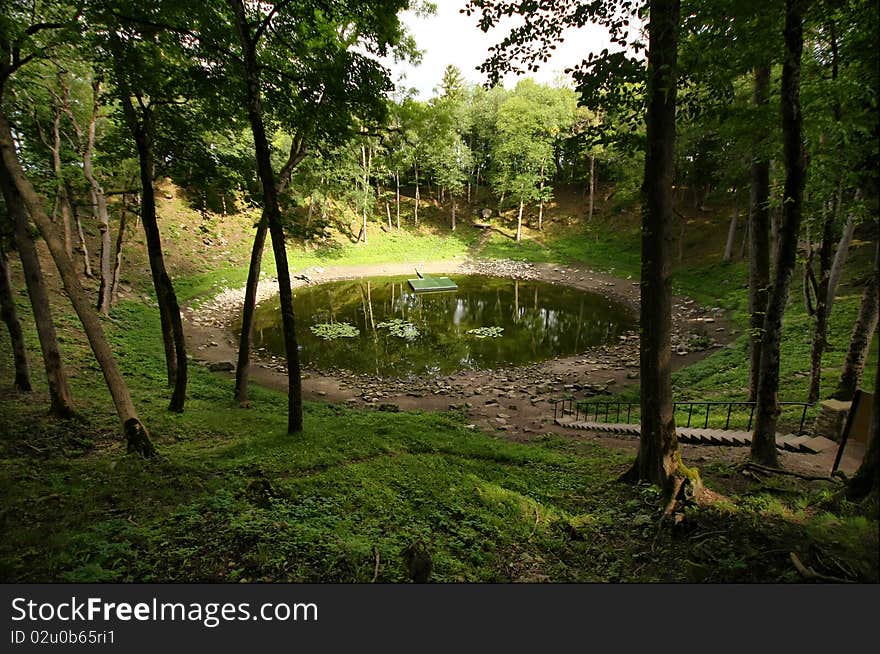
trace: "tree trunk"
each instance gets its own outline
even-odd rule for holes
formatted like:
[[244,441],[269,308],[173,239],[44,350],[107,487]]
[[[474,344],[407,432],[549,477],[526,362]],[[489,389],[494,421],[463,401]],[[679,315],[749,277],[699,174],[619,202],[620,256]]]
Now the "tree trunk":
[[733,255],[733,251],[736,234],[739,211],[739,207],[735,205],[732,213],[723,260],[726,262],[731,262]]
[[641,294],[640,322],[641,432],[638,455],[629,477],[658,485],[669,499],[674,499],[686,478],[690,479],[695,489],[699,487],[698,475],[687,470],[681,462],[674,419],[671,382],[671,341],[672,311],[671,256],[675,241],[672,186],[674,170],[677,54],[680,7],[680,0],[650,0],[650,8],[646,129],[647,135],[643,184]]
[[257,168],[263,189],[264,203],[264,217],[267,221],[276,262],[288,374],[288,433],[302,432],[303,426],[301,375],[289,271],[276,184],[271,164],[271,156],[262,116],[259,68],[256,56],[256,44],[250,32],[243,0],[229,0],[235,14],[236,26],[242,48],[244,71],[246,77],[247,107],[254,139]]
[[32,308],[49,388],[51,413],[60,418],[68,418],[74,415],[73,404],[66,373],[62,361],[54,322],[52,316],[49,301],[49,295],[42,272],[36,246],[27,217],[27,211],[21,196],[1,160],[0,163],[0,187],[13,224],[15,241],[25,278],[26,287]]
[[[83,272],[86,278],[93,278],[93,273],[91,268],[90,257],[82,226],[76,206],[71,203],[71,207],[76,227],[80,247],[83,257]],[[70,198],[70,191],[68,188],[68,198]]]
[[[828,284],[827,309],[829,316],[834,302],[837,287],[839,283],[848,254],[855,228],[854,216],[851,211],[848,215],[834,258],[829,275]],[[860,191],[857,191],[854,199],[858,200],[861,196]]]
[[803,20],[806,0],[787,0],[784,32],[785,48],[781,92],[784,159],[786,170],[782,221],[779,232],[773,283],[770,292],[763,329],[754,433],[751,448],[752,459],[764,465],[777,467],[778,461],[775,438],[779,410],[778,400],[781,330],[792,274],[796,261],[796,252],[801,220],[806,171],[804,156],[802,118],[800,102],[800,64],[803,48]]
[[[814,312],[815,323],[813,333],[811,353],[811,370],[807,401],[812,404],[819,399],[821,378],[821,367],[824,351],[827,345],[827,330],[830,313],[830,305],[836,289],[831,287],[832,250],[835,239],[835,226],[837,217],[836,202],[832,202],[831,208],[827,211],[824,222],[822,239],[819,251],[820,268],[819,273],[819,282],[815,285],[816,297],[816,304]],[[813,272],[811,263],[808,259],[806,266],[809,274]],[[809,280],[805,280],[805,288],[809,288]]]
[[521,197],[519,205],[518,216],[517,221],[516,242],[521,242],[522,224],[522,218],[524,205],[524,201],[522,197]]
[[102,315],[109,315],[111,291],[111,255],[112,251],[108,209],[104,191],[94,174],[92,162],[92,157],[95,147],[96,126],[100,107],[99,101],[100,85],[95,79],[92,83],[93,104],[88,126],[87,139],[83,152],[83,173],[90,186],[90,194],[93,216],[97,219],[101,237],[101,243],[99,263],[99,275],[100,283],[98,295],[97,308]]
[[10,335],[15,370],[14,385],[17,390],[24,392],[32,391],[25,343],[21,325],[18,319],[13,292],[11,285],[6,252],[0,247],[0,316],[6,325]]
[[387,222],[389,231],[393,228],[391,214],[390,206],[389,202],[385,199],[385,203]]
[[[248,407],[250,402],[248,388],[250,361],[250,353],[253,337],[255,307],[262,261],[268,227],[268,220],[264,212],[257,227],[252,249],[245,291],[245,297],[242,309],[242,324],[240,332],[234,396],[241,406]],[[292,141],[289,156],[279,175],[278,188],[279,195],[285,190],[295,167],[308,155],[303,137],[297,137]],[[322,218],[325,207],[322,202]]]
[[118,76],[120,98],[127,124],[134,139],[138,155],[141,190],[140,214],[146,241],[152,279],[159,309],[169,386],[173,384],[172,396],[169,403],[169,410],[179,412],[184,410],[188,377],[188,365],[186,353],[186,345],[179,305],[174,288],[165,266],[156,212],[155,191],[153,186],[154,170],[154,160],[152,146],[152,113],[148,104],[139,103],[140,114],[135,108],[131,99],[132,93]]
[[401,227],[400,216],[400,187],[399,172],[395,169],[395,182],[396,190],[395,188],[396,204],[396,227],[399,231]]
[[589,171],[589,193],[588,216],[588,222],[591,222],[594,214],[595,192],[595,155],[590,154],[589,158],[590,162]]
[[51,148],[53,156],[53,169],[56,180],[56,201],[60,209],[65,245],[65,250],[69,258],[73,259],[73,242],[71,228],[71,208],[63,173],[61,157],[61,134],[60,130],[61,110],[56,101],[54,110],[53,127],[53,144]]
[[[766,312],[770,273],[770,161],[765,152],[766,146],[764,142],[768,135],[763,120],[759,119],[755,121],[754,140],[752,146],[751,181],[748,232],[749,236],[749,287],[750,343],[749,400],[754,402],[757,396],[758,378],[763,337],[763,328]],[[763,110],[769,102],[770,66],[766,65],[754,69],[753,103],[756,110]]]
[[414,216],[414,224],[417,228],[420,222],[418,216],[420,201],[420,190],[419,183],[418,168],[417,164],[414,165],[415,175],[415,193]]
[[451,212],[451,231],[455,232],[456,228],[456,199],[454,195],[451,195],[451,201],[452,205]]
[[117,235],[111,287],[111,305],[116,305],[118,301],[121,266],[122,262],[122,252],[124,240],[127,216],[127,209],[126,204],[127,196],[123,193],[121,204],[119,228]]
[[[880,302],[878,295],[880,291],[880,252],[876,252],[874,270],[866,285],[862,296],[859,314],[853,329],[847,354],[837,387],[832,397],[839,400],[850,401],[854,397],[855,391],[860,384],[865,363],[869,352],[871,341],[878,324],[878,309]],[[880,391],[880,386],[876,386],[875,395]]]
[[542,160],[541,171],[541,176],[539,186],[539,191],[540,195],[539,200],[539,205],[538,228],[541,232],[543,228],[543,215],[544,205],[543,192],[545,185],[544,174],[545,176],[545,166]]
[[103,374],[125,433],[129,451],[148,457],[155,455],[155,449],[143,424],[139,420],[126,384],[117,366],[103,330],[100,318],[91,305],[71,261],[66,255],[63,240],[58,237],[37,193],[26,177],[17,157],[10,127],[4,114],[0,114],[0,155],[2,159],[2,168],[20,194],[30,215],[42,234],[59,271],[66,293],[79,317],[94,354]]

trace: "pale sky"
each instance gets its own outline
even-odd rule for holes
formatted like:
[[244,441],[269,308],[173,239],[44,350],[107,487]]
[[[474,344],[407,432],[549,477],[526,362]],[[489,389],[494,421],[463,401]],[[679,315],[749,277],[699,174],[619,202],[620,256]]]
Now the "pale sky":
[[[407,64],[389,64],[395,83],[402,72],[407,78],[397,86],[418,88],[420,99],[426,100],[434,95],[434,88],[439,86],[444,69],[450,64],[457,66],[468,81],[478,84],[486,83],[486,77],[475,68],[487,58],[489,47],[503,39],[510,27],[517,24],[517,18],[508,19],[501,25],[484,34],[478,26],[478,14],[473,14],[469,17],[458,11],[466,5],[466,0],[433,0],[437,6],[436,15],[421,19],[410,12],[405,12],[400,16],[414,37],[419,48],[424,52],[421,65],[417,68]],[[528,75],[541,83],[553,83],[562,75],[565,68],[578,64],[592,51],[597,53],[610,45],[605,31],[602,27],[589,26],[576,30],[567,30],[564,42],[558,45],[552,57],[542,65],[540,71]],[[510,87],[516,84],[517,76],[511,75],[504,79],[504,85]]]

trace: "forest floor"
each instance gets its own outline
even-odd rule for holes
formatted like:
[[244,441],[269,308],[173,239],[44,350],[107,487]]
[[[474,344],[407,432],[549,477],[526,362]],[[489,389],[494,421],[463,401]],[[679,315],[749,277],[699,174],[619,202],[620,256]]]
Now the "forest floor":
[[[286,395],[274,388],[272,362],[255,369],[250,410],[233,403],[230,376],[192,365],[186,413],[168,413],[159,326],[142,257],[142,237],[135,233],[127,250],[125,295],[106,325],[135,402],[163,456],[152,462],[125,455],[111,404],[74,315],[59,292],[52,300],[79,415],[75,421],[57,422],[46,416],[46,388],[32,363],[37,390],[28,397],[4,389],[0,401],[0,574],[2,581],[406,581],[402,552],[416,540],[431,552],[434,581],[747,582],[806,581],[793,564],[792,555],[826,578],[875,583],[880,580],[876,508],[850,504],[839,497],[840,481],[778,475],[758,476],[742,467],[747,455],[743,448],[682,446],[683,458],[698,467],[714,501],[688,507],[680,524],[660,521],[661,500],[656,489],[616,481],[632,462],[635,440],[559,430],[549,422],[551,396],[602,391],[637,397],[635,341],[520,370],[461,374],[413,397],[359,378],[308,376],[304,434],[286,435]],[[526,242],[516,245],[509,240],[509,219],[489,238],[466,228],[445,239],[438,211],[434,226],[412,233],[375,232],[370,249],[344,242],[328,257],[319,249],[292,252],[293,267],[315,278],[396,270],[415,261],[427,272],[501,259],[508,272],[604,291],[635,307],[638,256],[632,257],[633,216],[608,211],[584,229],[563,201],[549,210],[545,232],[526,230]],[[242,285],[253,216],[206,219],[190,212],[173,192],[164,194],[163,231],[179,295],[188,306],[190,353],[202,361],[230,360],[227,300]],[[720,265],[685,250],[677,281],[676,329],[684,340],[694,325],[711,330],[721,347],[677,357],[676,392],[686,397],[738,397],[743,385],[742,265]],[[784,354],[786,393],[802,388],[803,322],[793,302]],[[838,302],[841,317],[832,325],[829,384],[858,298],[846,290]],[[828,466],[814,455],[782,453],[785,468],[824,477]],[[687,229],[700,251],[717,251],[718,226],[710,222]],[[6,342],[0,353],[0,378],[12,378]],[[25,324],[33,363],[40,359],[32,327]],[[18,310],[24,321],[29,309],[22,293]],[[47,259],[47,278],[58,288]]]

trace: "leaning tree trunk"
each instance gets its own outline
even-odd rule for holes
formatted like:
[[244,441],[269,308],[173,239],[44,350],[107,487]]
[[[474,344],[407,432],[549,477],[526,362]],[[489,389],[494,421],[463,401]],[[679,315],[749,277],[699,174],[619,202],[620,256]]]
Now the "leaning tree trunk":
[[87,139],[83,155],[83,173],[90,186],[90,194],[93,214],[98,222],[101,239],[101,244],[99,262],[99,277],[100,281],[98,294],[97,309],[103,315],[109,315],[112,280],[111,282],[111,239],[109,219],[106,197],[103,189],[94,174],[92,162],[92,157],[95,147],[96,126],[99,110],[99,93],[100,89],[98,81],[93,81],[92,85],[93,101],[92,113],[88,125]]
[[456,203],[456,199],[450,190],[451,201],[452,205],[451,210],[451,231],[455,232],[456,228],[456,210],[457,208]]
[[[234,398],[243,406],[249,406],[248,382],[250,365],[250,352],[253,339],[255,308],[263,254],[268,227],[268,221],[265,211],[257,227],[251,254],[242,313],[242,323],[240,332]],[[278,183],[278,194],[282,193],[288,184],[294,169],[308,155],[304,139],[293,139],[288,159],[281,171]]]
[[[765,155],[767,131],[764,127],[765,121],[760,117],[754,122],[755,126],[752,148],[751,179],[748,233],[749,239],[749,292],[750,340],[749,401],[756,401],[764,321],[766,312],[770,273],[770,159]],[[758,66],[754,71],[753,103],[756,110],[763,111],[769,103],[770,65]]]
[[62,221],[66,253],[69,258],[73,259],[73,249],[71,225],[71,208],[66,185],[64,180],[61,157],[62,142],[60,128],[61,110],[56,101],[54,109],[53,126],[53,140],[51,148],[53,159],[53,170],[56,180],[56,201],[59,205]]
[[[70,203],[71,209],[76,227],[79,245],[83,258],[83,275],[88,278],[93,278],[93,273],[91,268],[90,257],[81,221],[79,217],[79,212],[74,204]],[[73,196],[68,188],[67,196],[68,200]]]
[[6,117],[0,113],[0,164],[20,194],[31,216],[44,238],[62,279],[65,291],[79,317],[90,345],[103,374],[125,433],[129,451],[138,453],[146,457],[155,455],[155,449],[144,426],[138,417],[127,386],[118,368],[104,333],[100,318],[91,305],[73,264],[66,254],[63,240],[59,238],[38,194],[25,175],[17,157],[10,127]]
[[[878,313],[880,285],[880,250],[875,250],[875,261],[874,270],[865,287],[861,302],[859,314],[853,329],[847,354],[837,387],[832,397],[839,400],[848,401],[854,397],[855,391],[860,383],[873,336],[878,324]],[[875,393],[880,392],[880,386],[876,386]]]
[[301,375],[290,279],[285,242],[275,178],[271,163],[271,156],[262,115],[259,67],[256,55],[256,43],[251,34],[242,0],[229,0],[235,13],[236,27],[242,48],[244,71],[246,79],[247,109],[254,139],[258,174],[263,188],[264,214],[267,221],[276,262],[288,374],[288,433],[302,432],[303,427]]
[[49,389],[50,401],[50,411],[58,418],[70,418],[74,413],[73,404],[66,373],[63,366],[54,323],[49,303],[49,295],[42,272],[36,246],[27,217],[27,210],[11,176],[7,172],[5,166],[0,165],[0,186],[13,224],[15,241],[25,278],[26,287],[31,304],[40,345]]
[[21,325],[18,319],[10,278],[6,253],[0,246],[0,316],[6,325],[10,335],[14,364],[14,385],[17,390],[24,392],[32,391],[25,343]]
[[803,22],[806,0],[786,0],[786,10],[784,34],[785,56],[782,74],[782,127],[786,176],[784,192],[783,218],[779,231],[773,279],[763,329],[754,433],[751,448],[751,456],[757,463],[777,467],[776,430],[779,411],[778,396],[782,323],[792,275],[795,266],[797,245],[801,222],[806,170],[804,156],[802,119],[800,99],[800,64],[803,48]]
[[674,172],[677,52],[681,0],[651,0],[650,7],[646,128],[646,144],[644,178],[642,189],[642,248],[640,322],[641,433],[637,459],[628,476],[632,479],[648,481],[660,487],[667,499],[674,500],[685,481],[690,480],[694,492],[700,488],[699,476],[685,468],[681,461],[674,419],[671,380],[671,337],[672,315],[671,256],[675,242],[672,187]]
[[420,190],[418,170],[418,165],[414,163],[415,181],[415,192],[414,215],[414,225],[418,228],[419,222],[418,214],[420,203]]

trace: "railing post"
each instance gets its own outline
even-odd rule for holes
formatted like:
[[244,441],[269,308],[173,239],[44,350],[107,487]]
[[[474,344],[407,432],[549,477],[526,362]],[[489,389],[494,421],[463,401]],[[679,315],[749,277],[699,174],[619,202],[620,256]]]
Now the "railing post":
[[608,420],[610,407],[610,403],[605,403],[605,413],[604,420],[607,424]]
[[729,429],[730,415],[731,417],[732,408],[733,404],[732,403],[728,403],[728,409],[725,426],[725,430]]
[[747,431],[751,431],[751,427],[754,415],[754,412],[756,407],[756,403],[752,401],[751,406],[750,415],[747,428]]
[[633,404],[629,403],[627,405],[627,424],[631,423],[630,422],[631,413],[632,405]]
[[693,411],[694,406],[693,403],[690,403],[689,408],[689,412],[687,424],[688,425],[685,426],[690,427],[691,423],[691,419]]
[[711,405],[707,401],[706,408],[706,412],[704,424],[704,429],[709,427],[708,426],[708,422],[710,409]]
[[802,435],[807,410],[808,406],[807,404],[804,404],[799,428],[798,433],[799,436]]

